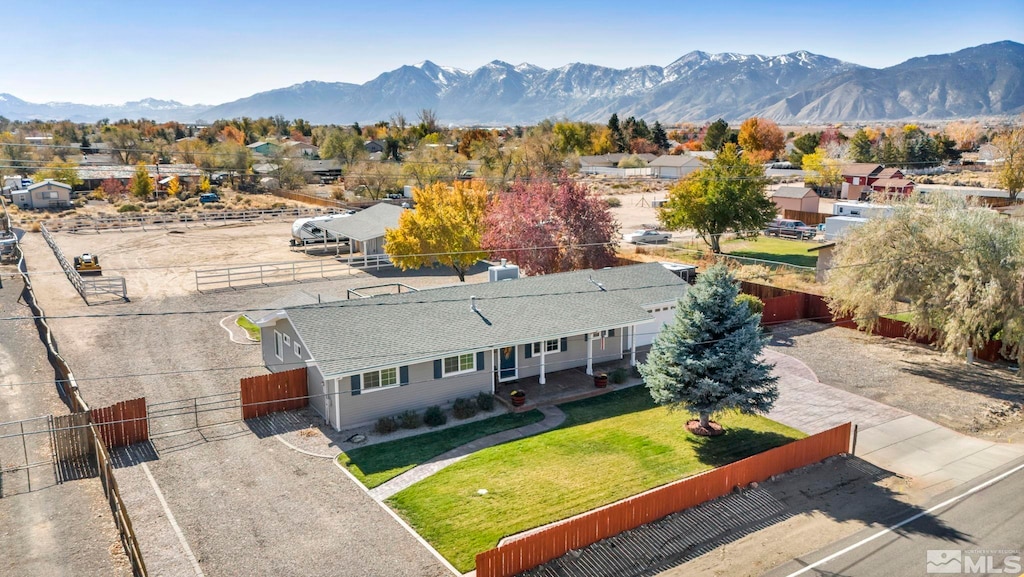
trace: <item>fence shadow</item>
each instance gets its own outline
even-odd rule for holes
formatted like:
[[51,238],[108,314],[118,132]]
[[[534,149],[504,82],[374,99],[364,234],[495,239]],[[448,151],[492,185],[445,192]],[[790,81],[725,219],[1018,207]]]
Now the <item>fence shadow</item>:
[[245,420],[246,425],[252,433],[261,439],[274,436],[278,434],[292,432],[319,426],[322,422],[322,418],[315,418],[305,409],[296,410],[273,413],[260,417]]
[[980,394],[990,398],[1024,404],[1024,390],[1019,379],[1015,377],[1010,367],[996,364],[988,366],[981,364],[968,365],[964,363],[946,365],[942,364],[914,362],[903,358],[901,370],[913,375],[925,378],[959,390]]
[[[790,518],[821,514],[839,523],[853,521],[866,525],[892,523],[924,510],[900,500],[900,493],[890,487],[900,480],[891,473],[854,457],[841,456],[782,475],[755,488],[735,492],[572,552],[523,574],[531,577],[584,574],[594,577],[651,577]],[[950,526],[934,516],[926,515],[896,531],[898,535],[926,535],[950,543],[972,543],[972,537]]]
[[159,460],[159,455],[151,440],[116,448],[110,450],[111,462],[115,469],[131,467],[146,462]]

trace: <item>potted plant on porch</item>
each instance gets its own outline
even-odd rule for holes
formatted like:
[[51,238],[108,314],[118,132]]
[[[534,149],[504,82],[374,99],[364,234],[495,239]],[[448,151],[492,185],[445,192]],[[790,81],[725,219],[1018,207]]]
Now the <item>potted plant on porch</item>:
[[594,375],[594,383],[595,387],[600,388],[605,388],[608,383],[608,374],[601,372],[603,373],[598,373]]
[[511,391],[510,396],[511,402],[513,406],[522,406],[525,404],[525,400],[526,396],[525,391],[519,389]]

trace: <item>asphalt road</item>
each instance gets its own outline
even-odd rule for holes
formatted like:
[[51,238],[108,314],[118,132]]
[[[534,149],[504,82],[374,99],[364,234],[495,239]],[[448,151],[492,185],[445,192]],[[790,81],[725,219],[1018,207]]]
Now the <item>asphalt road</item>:
[[1024,458],[993,473],[941,496],[918,511],[880,520],[878,524],[818,551],[781,566],[767,574],[772,577],[821,576],[874,577],[907,576],[937,574],[999,574],[1020,575],[1024,567],[1020,562],[1024,549]]

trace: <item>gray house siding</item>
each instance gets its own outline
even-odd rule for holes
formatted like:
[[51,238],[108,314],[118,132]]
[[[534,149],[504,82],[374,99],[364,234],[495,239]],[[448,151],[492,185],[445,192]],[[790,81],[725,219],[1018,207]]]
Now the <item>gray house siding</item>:
[[[568,369],[586,366],[587,352],[587,344],[584,334],[566,338],[567,350],[563,352],[545,354],[545,374]],[[604,349],[600,345],[600,339],[595,340],[592,351],[594,364],[622,358],[623,342],[623,329],[616,329],[614,336],[604,338]],[[540,372],[540,355],[531,353],[527,359],[527,349],[532,345],[519,345],[517,349],[517,358],[518,374],[519,378],[538,376]]]
[[[298,337],[290,322],[286,318],[277,322],[275,326],[261,328],[261,351],[267,367],[272,372],[281,372],[306,366],[310,357],[304,345]],[[281,350],[282,354],[280,360],[277,355],[276,342],[277,337],[276,332],[282,335]],[[300,355],[295,355],[295,346],[297,342],[300,347]]]
[[380,389],[361,390],[359,394],[352,394],[352,377],[337,378],[340,419],[335,427],[339,429],[372,422],[381,417],[400,413],[406,410],[421,410],[433,405],[449,404],[459,397],[475,395],[480,392],[492,392],[492,359],[489,350],[483,353],[483,368],[477,365],[475,371],[445,378],[435,379],[434,362],[421,363],[408,366],[408,384]]
[[307,369],[307,393],[309,396],[309,406],[325,419],[329,419],[329,411],[328,392],[326,386],[326,382],[319,369],[315,364],[310,363]]

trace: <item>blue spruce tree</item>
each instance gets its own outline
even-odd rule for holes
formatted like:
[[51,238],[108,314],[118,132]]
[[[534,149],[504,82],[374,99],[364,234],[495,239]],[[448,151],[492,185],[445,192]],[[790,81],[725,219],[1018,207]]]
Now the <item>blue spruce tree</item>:
[[654,343],[645,363],[638,368],[655,402],[673,409],[688,410],[699,415],[700,432],[708,432],[711,416],[724,410],[735,409],[748,414],[764,414],[770,410],[778,396],[777,377],[770,374],[774,365],[758,360],[767,339],[760,327],[760,313],[752,311],[746,302],[738,301],[739,284],[724,265],[716,265],[703,274],[681,300],[674,321],[664,327]]

